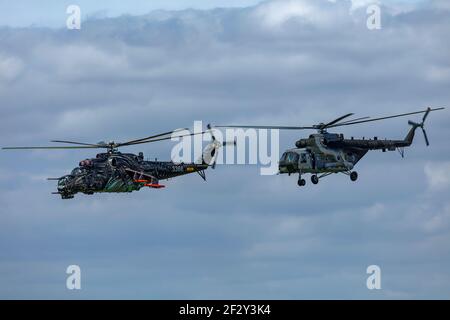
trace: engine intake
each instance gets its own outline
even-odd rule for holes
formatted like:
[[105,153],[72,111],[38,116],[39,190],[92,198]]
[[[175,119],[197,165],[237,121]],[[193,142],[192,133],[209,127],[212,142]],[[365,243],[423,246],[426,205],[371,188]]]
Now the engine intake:
[[308,139],[301,139],[297,141],[296,142],[295,144],[297,148],[304,148],[308,147],[309,143],[308,144]]

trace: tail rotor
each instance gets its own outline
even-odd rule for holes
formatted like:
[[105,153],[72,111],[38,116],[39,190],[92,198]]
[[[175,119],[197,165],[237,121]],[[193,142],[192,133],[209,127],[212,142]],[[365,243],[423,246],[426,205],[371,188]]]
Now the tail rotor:
[[424,128],[424,124],[431,110],[431,108],[428,108],[424,115],[421,123],[420,124],[412,121],[408,121],[409,124],[415,128],[416,128],[420,127],[423,133],[426,145],[428,146],[430,145],[428,137],[426,132]]
[[220,148],[229,145],[236,145],[236,140],[235,140],[231,142],[226,141],[222,142],[218,141],[214,134],[214,130],[213,130],[211,125],[207,123],[207,131],[211,136],[212,142],[205,148],[203,156],[203,161],[211,166],[212,169],[215,169],[218,151]]

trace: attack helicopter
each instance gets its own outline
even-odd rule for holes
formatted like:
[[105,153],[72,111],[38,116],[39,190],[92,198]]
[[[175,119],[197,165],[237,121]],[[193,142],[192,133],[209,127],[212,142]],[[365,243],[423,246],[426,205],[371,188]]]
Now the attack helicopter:
[[[428,108],[424,110],[376,118],[365,117],[342,121],[354,115],[353,113],[346,114],[330,122],[309,126],[279,126],[227,125],[215,126],[219,128],[243,128],[266,129],[295,130],[317,130],[317,133],[309,135],[309,137],[300,139],[295,143],[296,148],[289,149],[284,152],[279,161],[279,174],[299,174],[298,183],[299,186],[306,186],[306,180],[302,178],[303,174],[311,173],[311,183],[318,184],[319,180],[334,173],[342,173],[348,175],[352,181],[358,180],[358,172],[352,171],[357,163],[371,150],[393,151],[398,150],[403,158],[404,154],[404,148],[410,146],[413,141],[416,129],[421,128],[424,136],[426,145],[429,146],[429,141],[424,126],[425,121],[430,112],[441,110],[445,108]],[[411,128],[403,140],[382,140],[375,137],[372,139],[354,139],[353,137],[346,139],[343,134],[337,133],[329,133],[328,129],[365,123],[406,116],[415,114],[424,114],[421,122],[417,123],[412,121],[407,121]]]
[[[57,178],[47,178],[57,181],[57,191],[52,194],[59,194],[62,199],[72,199],[76,193],[83,193],[89,195],[106,192],[111,193],[117,193],[137,191],[144,187],[157,189],[164,188],[164,185],[159,184],[159,180],[172,178],[192,173],[198,173],[202,179],[206,181],[205,170],[210,167],[214,168],[216,163],[218,149],[228,144],[227,142],[219,142],[214,135],[209,124],[206,131],[181,135],[177,131],[188,129],[181,129],[158,134],[143,138],[120,143],[112,142],[87,143],[59,140],[50,141],[67,145],[36,147],[3,147],[4,150],[37,150],[42,149],[46,150],[71,149],[106,149],[106,152],[98,153],[95,158],[86,159],[79,162],[79,166],[73,169],[71,173]],[[213,140],[203,149],[201,159],[193,163],[175,163],[171,161],[146,161],[142,152],[137,154],[119,152],[118,148],[172,139],[172,137],[182,138],[208,132]]]

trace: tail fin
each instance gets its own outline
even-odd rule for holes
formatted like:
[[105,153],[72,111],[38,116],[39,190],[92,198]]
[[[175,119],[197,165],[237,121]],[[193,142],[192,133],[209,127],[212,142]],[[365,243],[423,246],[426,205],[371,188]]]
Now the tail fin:
[[413,140],[414,140],[415,132],[418,127],[416,124],[412,124],[411,123],[412,127],[409,131],[404,140],[407,144],[408,146],[412,144]]

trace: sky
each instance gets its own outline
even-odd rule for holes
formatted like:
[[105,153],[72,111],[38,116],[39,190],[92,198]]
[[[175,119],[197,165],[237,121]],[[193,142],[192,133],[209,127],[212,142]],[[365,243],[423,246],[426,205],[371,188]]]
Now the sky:
[[[127,2],[116,0],[99,0],[95,1],[83,0],[71,1],[73,0],[43,0],[38,2],[34,1],[14,1],[0,0],[0,25],[4,26],[23,27],[33,26],[61,27],[65,26],[65,11],[68,6],[74,4],[80,7],[85,18],[112,17],[116,17],[124,14],[133,15],[140,15],[145,14],[153,10],[174,10],[197,9],[204,10],[217,8],[246,7],[255,5],[264,1],[260,0],[165,0],[132,0]],[[427,0],[384,0],[383,2],[393,5],[401,5],[422,3]],[[354,6],[366,5],[368,3],[379,2],[372,0],[351,0]]]
[[[220,7],[242,7],[254,5],[262,1],[260,0],[174,0],[169,1],[165,0],[134,0],[127,2],[116,0],[100,0],[96,1],[82,0],[73,1],[71,0],[44,0],[39,2],[33,1],[17,1],[13,2],[5,0],[0,0],[0,6],[3,10],[0,14],[0,25],[19,26],[42,26],[63,27],[65,24],[65,18],[64,14],[68,6],[74,4],[80,6],[84,15],[88,17],[108,16],[113,17],[125,14],[134,15],[145,14],[153,10],[182,10],[190,8],[195,9],[210,9]],[[7,13],[14,12],[13,15]]]
[[[142,1],[122,2],[78,2],[83,14],[81,30],[68,30],[64,27],[67,16],[61,2],[0,2],[0,145],[44,145],[54,138],[90,142],[131,139],[192,125],[194,120],[217,124],[240,124],[311,125],[351,112],[361,117],[414,111],[430,106],[448,108],[430,115],[425,126],[432,146],[427,148],[420,132],[402,160],[397,152],[370,152],[358,165],[359,181],[353,184],[345,175],[332,175],[315,186],[297,187],[297,176],[261,176],[258,165],[220,165],[207,173],[207,182],[193,174],[165,182],[166,189],[121,194],[76,195],[75,199],[64,201],[50,193],[55,190],[54,182],[44,180],[70,172],[80,160],[96,155],[88,151],[64,151],[0,152],[0,298],[61,299],[400,299],[448,299],[450,290],[450,171],[449,124],[450,46],[448,39],[450,8],[447,1],[381,1],[382,29],[367,30],[367,2],[339,0],[211,1],[179,1],[146,4]],[[338,133],[358,137],[403,138],[408,130],[407,119],[396,119],[383,122],[342,128]],[[169,159],[173,141],[128,148],[150,158]],[[66,267],[76,263],[82,270],[82,290],[66,290]],[[367,290],[367,266],[379,265],[382,273],[382,290]],[[281,151],[309,132],[281,132]]]

